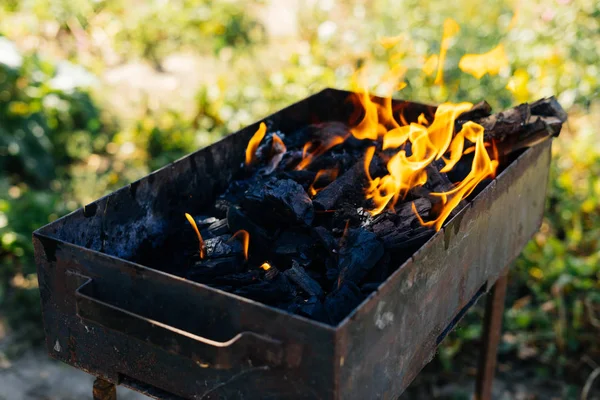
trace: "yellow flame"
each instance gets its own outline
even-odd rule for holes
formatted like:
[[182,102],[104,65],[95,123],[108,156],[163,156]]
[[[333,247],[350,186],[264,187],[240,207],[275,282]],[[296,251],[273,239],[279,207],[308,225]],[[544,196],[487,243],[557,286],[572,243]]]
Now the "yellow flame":
[[450,46],[452,38],[460,31],[460,27],[456,21],[448,17],[444,22],[442,39],[440,47],[440,51],[437,66],[437,74],[434,83],[437,85],[444,85],[443,70],[447,51]]
[[323,169],[318,171],[308,191],[311,197],[315,196],[315,195],[325,187],[314,187],[318,184],[323,185],[323,180],[327,181],[327,184],[333,181],[337,178],[339,172],[338,168],[333,168],[329,169]]
[[329,138],[325,141],[319,144],[311,143],[306,143],[303,150],[303,157],[299,164],[294,168],[297,170],[301,170],[305,168],[315,159],[326,152],[330,149],[342,143],[346,140],[346,136],[337,136],[337,135]]
[[266,132],[266,126],[264,122],[261,122],[258,129],[252,137],[249,142],[246,150],[246,154],[245,161],[246,165],[250,165],[254,161],[254,157],[257,149],[260,143],[264,137]]
[[[438,106],[432,123],[426,127],[427,120],[424,115],[420,116],[418,123],[412,123],[407,127],[401,127],[402,135],[399,134],[400,129],[393,129],[383,136],[384,149],[388,148],[397,147],[407,141],[411,142],[411,154],[407,155],[405,150],[401,150],[391,157],[387,164],[388,175],[373,179],[366,173],[369,185],[366,189],[366,198],[371,199],[375,207],[370,212],[374,215],[381,213],[388,205],[393,207],[399,198],[405,196],[411,188],[424,184],[427,179],[425,168],[433,161],[442,157],[450,148],[452,161],[459,150],[461,155],[462,149],[458,144],[465,137],[466,133],[458,133],[457,144],[451,146],[454,136],[454,123],[459,115],[472,108],[472,103],[455,103],[444,103]],[[365,169],[367,170],[374,153],[374,148],[369,148],[365,156]]]
[[491,160],[485,147],[484,138],[484,128],[480,125],[470,121],[463,125],[462,132],[465,139],[475,143],[475,152],[471,170],[468,176],[454,188],[449,191],[441,193],[432,193],[432,195],[440,197],[442,201],[442,209],[437,217],[433,221],[424,222],[418,214],[413,204],[413,208],[422,225],[427,226],[432,226],[438,231],[446,219],[461,200],[469,196],[476,187],[483,179],[494,176],[498,164],[498,160]]
[[243,247],[243,254],[246,261],[248,260],[249,243],[250,237],[249,233],[245,230],[238,230],[233,234],[229,240],[230,241],[234,239],[235,238],[241,237],[241,239]]
[[269,271],[267,270],[271,269],[271,267],[269,263],[265,262],[258,268],[264,269],[262,270],[267,271]]
[[462,57],[459,63],[459,68],[464,72],[472,75],[476,78],[481,79],[487,72],[490,76],[499,74],[502,69],[509,66],[509,62],[503,46],[504,45],[500,44],[498,46],[488,52],[481,54],[467,54]]
[[199,255],[200,259],[206,258],[205,257],[205,245],[202,237],[200,232],[194,219],[190,214],[186,213],[185,212],[185,216],[188,221],[196,233],[199,243]]

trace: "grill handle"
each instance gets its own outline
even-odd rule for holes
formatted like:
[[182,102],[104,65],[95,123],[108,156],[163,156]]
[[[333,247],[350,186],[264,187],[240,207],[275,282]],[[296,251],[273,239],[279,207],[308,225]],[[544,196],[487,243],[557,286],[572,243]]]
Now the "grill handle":
[[93,280],[90,279],[75,291],[77,315],[84,320],[103,326],[111,330],[130,336],[174,354],[192,359],[201,367],[217,369],[230,369],[237,366],[248,365],[248,360],[255,366],[265,366],[276,367],[281,365],[283,361],[283,346],[281,341],[252,332],[242,332],[225,342],[214,341],[142,316],[93,297]]

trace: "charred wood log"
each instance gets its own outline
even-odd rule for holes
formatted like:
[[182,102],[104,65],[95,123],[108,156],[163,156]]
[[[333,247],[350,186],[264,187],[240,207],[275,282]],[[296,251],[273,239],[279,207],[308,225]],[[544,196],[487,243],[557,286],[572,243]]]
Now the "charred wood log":
[[319,298],[323,297],[323,291],[321,287],[318,282],[317,282],[308,275],[304,269],[295,262],[293,262],[291,267],[283,273],[293,282],[306,293],[311,296],[315,296]]
[[216,258],[235,255],[241,257],[243,251],[242,244],[236,240],[230,241],[231,235],[225,235],[207,239],[204,241],[205,245],[206,257],[210,259],[211,258]]
[[261,182],[249,189],[246,193],[241,205],[247,210],[257,219],[275,222],[279,224],[282,222],[297,223],[305,225],[310,225],[314,217],[314,211],[312,202],[302,186],[290,179],[279,180],[271,178],[265,182]]
[[187,277],[188,279],[202,283],[209,283],[213,282],[214,278],[218,276],[224,276],[230,274],[234,274],[240,271],[243,265],[243,258],[236,256],[226,256],[217,258],[200,260],[193,265],[188,272]]
[[486,141],[494,141],[500,155],[507,155],[513,151],[532,146],[551,137],[558,136],[563,124],[567,118],[567,114],[554,97],[549,97],[530,104],[525,103],[511,109],[496,114],[481,118],[467,114],[467,118],[460,117],[457,122],[458,130],[469,119],[485,127],[484,137]]
[[421,198],[411,202],[403,203],[396,209],[396,213],[383,213],[376,217],[370,228],[375,235],[379,238],[387,250],[400,250],[412,247],[420,243],[424,243],[434,232],[429,228],[421,226],[419,221],[413,210],[413,203],[419,215],[426,220],[432,208],[431,202],[425,198]]
[[296,313],[305,317],[313,319],[320,322],[329,323],[329,318],[321,301],[317,296],[312,296],[307,299],[301,297],[297,297],[290,305],[287,309],[290,312]]
[[322,190],[313,198],[313,203],[316,210],[332,210],[338,202],[343,196],[348,196],[349,192],[356,191],[356,188],[362,188],[365,182],[364,163],[362,160],[355,163],[351,168]]
[[353,309],[357,307],[364,298],[364,297],[359,287],[351,281],[345,281],[335,290],[327,296],[324,303],[324,307],[329,319],[332,324],[336,324],[342,321]]
[[470,110],[461,114],[458,119],[460,121],[476,120],[490,116],[492,111],[492,107],[485,101],[481,101],[473,106]]
[[237,288],[257,283],[260,277],[260,272],[257,270],[252,270],[250,271],[237,273],[220,276],[214,278],[211,283],[216,286],[226,286],[232,288]]
[[265,274],[264,279],[257,283],[238,288],[234,293],[251,299],[256,301],[260,301],[269,304],[279,304],[288,302],[296,296],[296,292],[295,287],[283,273],[280,273],[276,267],[272,266]]
[[361,228],[359,229],[349,229],[347,235],[344,239],[343,244],[339,252],[339,263],[338,268],[341,282],[351,281],[357,284],[364,278],[384,254],[384,247],[378,238],[376,234],[365,229]]
[[237,207],[231,205],[227,212],[227,220],[229,229],[232,233],[243,229],[249,233],[251,242],[250,246],[260,252],[266,253],[270,247],[271,243],[271,238],[268,232],[263,227],[256,223]]

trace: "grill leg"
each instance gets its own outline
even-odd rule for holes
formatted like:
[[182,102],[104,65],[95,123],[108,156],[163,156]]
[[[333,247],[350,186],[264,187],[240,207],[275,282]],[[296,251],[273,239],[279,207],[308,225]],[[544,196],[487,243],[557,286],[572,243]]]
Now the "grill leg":
[[492,386],[495,373],[497,354],[497,349],[501,335],[502,319],[508,279],[506,273],[498,278],[491,290],[486,303],[486,308],[484,320],[484,328],[482,340],[483,345],[480,357],[475,393],[475,400],[492,400]]
[[96,378],[93,385],[93,400],[117,400],[116,386],[112,383],[100,378]]

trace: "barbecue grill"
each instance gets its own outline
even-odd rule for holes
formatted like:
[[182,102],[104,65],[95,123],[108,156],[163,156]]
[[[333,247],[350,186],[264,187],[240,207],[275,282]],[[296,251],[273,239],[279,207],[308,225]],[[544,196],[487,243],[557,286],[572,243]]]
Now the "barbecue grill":
[[[482,399],[489,396],[506,282],[506,270],[541,224],[549,170],[551,141],[544,141],[524,151],[435,234],[337,326],[331,326],[176,276],[177,264],[168,250],[170,234],[181,228],[182,210],[196,210],[212,202],[239,170],[247,143],[259,125],[254,124],[208,147],[179,160],[34,232],[33,234],[47,346],[50,356],[99,377],[94,388],[95,398],[112,398],[115,384],[123,385],[158,399],[269,399],[392,399],[398,397],[434,355],[441,341],[482,294],[493,291],[487,314],[487,338],[477,393]],[[291,132],[311,121],[345,120],[350,112],[346,91],[327,89],[265,118],[274,130]],[[434,108],[416,103],[396,101],[409,117]]]

